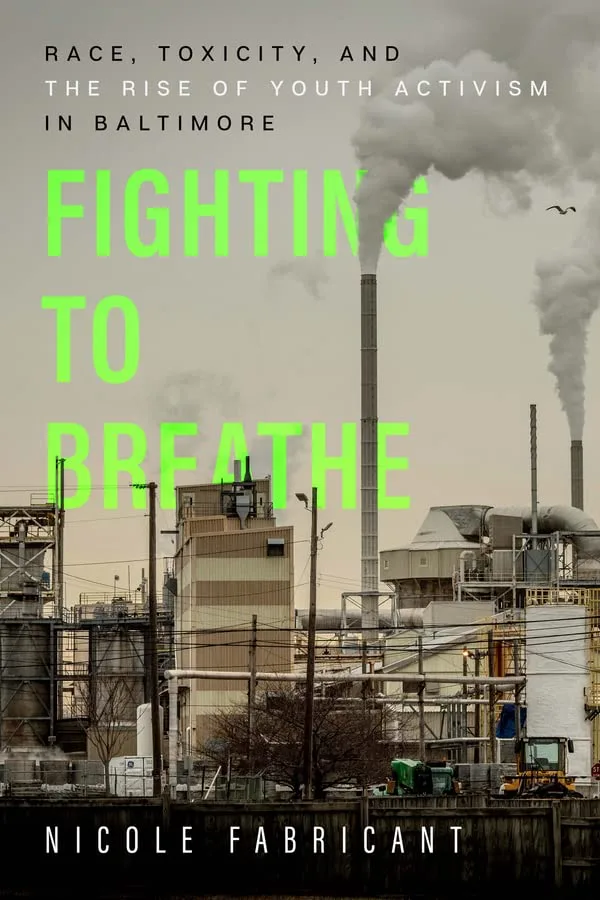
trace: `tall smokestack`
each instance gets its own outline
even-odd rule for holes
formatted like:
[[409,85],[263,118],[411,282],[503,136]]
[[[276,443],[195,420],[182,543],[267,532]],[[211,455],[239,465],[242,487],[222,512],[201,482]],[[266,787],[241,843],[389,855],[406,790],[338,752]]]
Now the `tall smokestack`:
[[531,531],[533,535],[537,535],[538,529],[538,498],[537,475],[537,410],[535,404],[530,404],[530,437],[531,459],[531,506],[532,520]]
[[583,446],[581,440],[571,441],[571,506],[577,509],[584,510],[584,505],[583,465]]
[[361,276],[361,591],[362,595],[361,619],[364,640],[373,640],[377,637],[379,601],[378,514],[378,402],[377,379],[377,280],[374,274]]

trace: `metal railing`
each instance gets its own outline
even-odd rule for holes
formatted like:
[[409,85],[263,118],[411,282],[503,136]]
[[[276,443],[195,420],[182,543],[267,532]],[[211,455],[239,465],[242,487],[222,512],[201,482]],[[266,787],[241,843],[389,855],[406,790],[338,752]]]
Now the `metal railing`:
[[177,795],[177,800],[192,801],[237,802],[260,802],[270,798],[269,782],[262,776],[229,776],[206,770],[192,773],[184,772],[178,774]]
[[[228,508],[228,504],[219,500],[215,502],[186,505],[182,506],[179,512],[179,520],[182,522],[188,519],[201,518],[209,518],[225,516],[228,517],[235,517],[237,512],[232,508]],[[273,503],[263,503],[262,505],[256,504],[256,508],[252,510],[251,516],[261,519],[268,519],[273,517]]]

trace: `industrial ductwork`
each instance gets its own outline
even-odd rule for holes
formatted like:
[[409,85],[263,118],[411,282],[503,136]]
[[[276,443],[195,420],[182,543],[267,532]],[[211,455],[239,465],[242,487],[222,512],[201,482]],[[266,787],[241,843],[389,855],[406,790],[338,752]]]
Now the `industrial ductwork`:
[[[600,569],[600,529],[593,519],[578,508],[563,506],[538,507],[537,520],[537,533],[542,534],[551,534],[555,532],[571,533],[573,542],[577,550],[579,558],[579,567]],[[531,508],[523,507],[495,507],[487,509],[483,518],[483,531],[487,533],[490,518],[494,516],[511,516],[521,518],[527,530],[531,530],[532,516]],[[590,537],[586,536],[584,532],[590,532]]]
[[[381,631],[394,630],[399,626],[419,628],[423,626],[423,616],[424,610],[420,608],[412,609],[398,609],[394,614],[388,613],[380,613],[378,625]],[[341,610],[319,610],[317,614],[316,631],[333,632],[340,630],[343,626],[343,616]],[[346,629],[355,628],[359,633],[362,626],[362,616],[358,613],[346,614]],[[296,615],[297,628],[308,630],[308,612],[304,610],[297,610]]]

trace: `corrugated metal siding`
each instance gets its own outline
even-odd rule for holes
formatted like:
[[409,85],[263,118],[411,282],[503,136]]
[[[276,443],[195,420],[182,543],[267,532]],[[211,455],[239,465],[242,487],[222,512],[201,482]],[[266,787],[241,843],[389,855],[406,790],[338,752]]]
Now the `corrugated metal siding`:
[[274,602],[270,605],[251,603],[230,603],[226,605],[219,603],[203,605],[195,609],[191,624],[190,630],[195,631],[202,629],[216,629],[224,627],[245,627],[253,614],[257,613],[258,627],[281,628],[293,628],[293,613],[289,599],[289,586],[286,585],[287,590],[283,590],[276,598],[279,602]]
[[[203,670],[249,671],[249,650],[251,638],[251,630],[236,629],[228,631],[222,631],[217,635],[208,635],[202,632],[197,632],[194,639],[196,645],[194,666]],[[290,632],[271,629],[257,633],[257,670],[267,672],[290,672],[292,668],[292,636]],[[199,680],[194,694],[203,694],[208,691],[213,691],[218,694],[227,691],[240,690],[240,682],[221,680]],[[203,704],[203,697],[192,698],[192,704],[196,703]],[[247,687],[244,681],[241,689],[246,691]]]
[[452,578],[454,571],[459,569],[459,563],[461,550],[449,549],[440,550],[439,577],[446,578]]
[[[410,577],[408,550],[395,550],[382,553],[382,580],[396,580],[408,578]],[[386,569],[383,565],[387,560],[388,566]]]
[[[412,578],[427,578],[438,577],[439,566],[438,551],[413,550],[409,551],[410,567],[410,573]],[[421,565],[422,561],[426,561],[426,565]]]
[[[194,558],[192,566],[192,580],[194,584],[197,597],[204,593],[204,586],[226,582],[271,582],[290,581],[290,559],[285,557],[243,558],[225,555],[225,557],[207,558]],[[256,592],[257,588],[253,586],[252,593]]]
[[201,535],[214,534],[218,535],[236,533],[243,531],[255,531],[276,528],[276,520],[272,518],[248,518],[242,530],[240,521],[238,517],[215,516],[204,516],[206,517],[190,518],[183,521],[183,540],[186,541],[192,537]]
[[204,557],[217,556],[221,558],[235,557],[252,558],[266,557],[267,538],[283,538],[285,542],[284,549],[285,558],[292,555],[293,527],[273,527],[272,528],[250,529],[245,529],[230,533],[223,533],[192,538],[191,556]]
[[227,518],[223,516],[212,516],[214,517],[192,518],[184,521],[183,532],[183,538],[186,540],[196,535],[204,535],[208,533],[223,533],[226,529]]
[[[272,520],[248,520],[249,528],[241,529],[238,519],[213,516],[208,518],[188,519],[184,525],[190,538],[176,557],[180,591],[176,624],[177,664],[184,668],[248,671],[251,635],[250,624],[254,614],[258,616],[257,670],[291,672],[293,667],[294,583],[293,527],[277,527]],[[189,688],[188,725],[203,720],[205,724],[211,715],[230,704],[233,698],[244,703],[248,685],[244,682],[207,681],[191,680],[185,685]],[[267,557],[267,542],[270,537],[284,539],[284,557]],[[183,488],[179,492],[195,493],[197,504],[205,504],[214,486]],[[258,492],[270,493],[270,480],[262,480],[257,484]]]
[[260,608],[264,606],[283,605],[288,603],[291,617],[293,613],[293,594],[291,582],[287,579],[279,581],[266,581],[248,582],[244,580],[238,581],[225,581],[198,582],[195,586],[194,610],[193,615],[197,617],[204,604],[209,606],[218,605],[224,610],[230,605],[236,606],[243,605],[260,615]]

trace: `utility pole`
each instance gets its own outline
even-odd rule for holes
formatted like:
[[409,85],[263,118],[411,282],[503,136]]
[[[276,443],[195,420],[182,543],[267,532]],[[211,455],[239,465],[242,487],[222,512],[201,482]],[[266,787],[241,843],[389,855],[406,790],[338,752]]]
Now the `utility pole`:
[[[420,682],[418,688],[418,701],[419,723],[419,756],[422,763],[426,763],[425,756],[425,723],[424,694],[425,686],[424,682]],[[418,637],[418,670],[420,675],[424,675],[423,652],[423,644],[422,637]]]
[[[476,702],[474,713],[475,726],[474,729],[476,738],[481,737],[481,713],[480,704]],[[476,678],[480,677],[480,668],[481,654],[479,649],[474,650],[475,662],[475,676]],[[480,763],[480,743],[477,739],[474,749],[474,763]],[[475,699],[478,700],[481,698],[480,684],[476,682],[475,689]]]
[[313,486],[311,503],[310,588],[307,659],[306,696],[304,735],[304,777],[305,799],[311,800],[313,796],[313,761],[314,739],[313,731],[314,723],[314,689],[315,667],[316,633],[317,566],[317,555],[318,543],[317,539],[318,515],[317,503],[318,495],[318,489]]
[[[65,459],[57,457],[56,462],[55,535],[55,561],[54,566],[55,581],[52,586],[55,593],[56,613],[59,620],[63,621],[64,611],[64,545],[65,511],[64,497],[65,485]],[[63,683],[59,682],[57,693],[57,712],[59,718],[63,716]],[[61,659],[64,646],[64,632],[60,632],[57,636],[57,649]]]
[[152,731],[153,761],[153,795],[157,797],[161,796],[162,790],[161,770],[162,766],[160,712],[158,670],[157,627],[156,549],[156,495],[157,485],[154,481],[147,484],[135,484],[131,487],[148,490],[149,494],[149,566],[148,589],[149,623],[149,644],[150,692]]
[[256,679],[257,669],[257,615],[252,615],[252,635],[249,654],[249,665],[250,677],[248,693],[248,774],[253,775],[254,760],[253,756],[255,728]]
[[[496,747],[495,736],[495,685],[489,684],[489,763],[495,763],[495,751]],[[488,633],[488,665],[489,677],[493,678],[495,674],[493,632],[491,629]]]
[[[363,638],[361,651],[362,655],[362,674],[367,674],[367,641]],[[368,684],[365,680],[362,685],[363,714],[366,714],[367,704]]]
[[59,501],[58,524],[58,556],[57,569],[58,591],[58,616],[62,621],[64,609],[64,533],[65,517],[64,494],[65,485],[64,458],[58,458],[58,487]]

